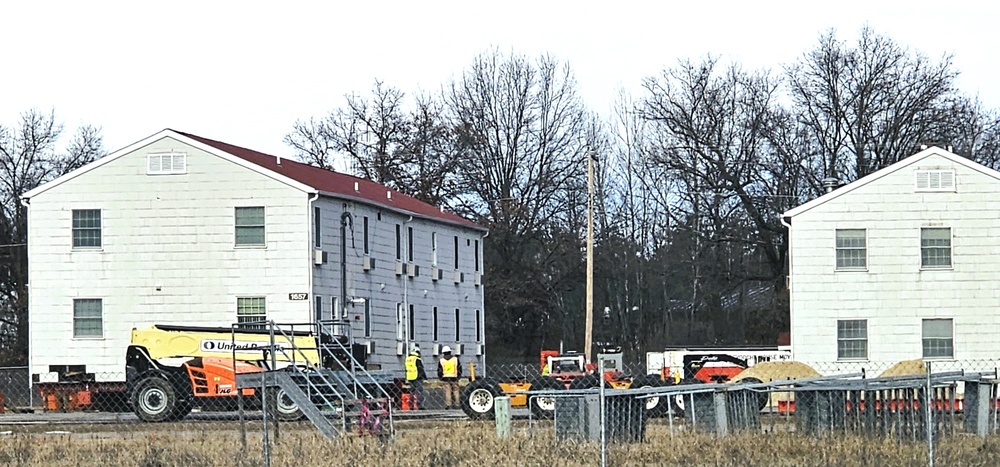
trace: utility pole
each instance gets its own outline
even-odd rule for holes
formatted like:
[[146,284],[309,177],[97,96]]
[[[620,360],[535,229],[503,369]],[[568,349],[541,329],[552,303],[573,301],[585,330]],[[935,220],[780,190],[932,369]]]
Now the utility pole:
[[591,362],[592,352],[593,330],[593,271],[594,199],[594,164],[597,159],[597,153],[591,148],[587,158],[588,181],[587,218],[586,261],[586,309],[585,332],[585,357],[587,362]]

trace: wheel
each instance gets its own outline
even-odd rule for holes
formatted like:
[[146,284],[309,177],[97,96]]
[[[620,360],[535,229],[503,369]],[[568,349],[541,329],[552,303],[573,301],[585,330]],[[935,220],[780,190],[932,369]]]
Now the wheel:
[[[673,411],[675,416],[683,416],[684,414],[686,401],[690,400],[691,394],[677,394],[672,398],[671,402],[673,406]],[[678,384],[678,386],[691,385],[696,385],[705,384],[701,381],[693,378],[688,378],[681,380]]]
[[[658,417],[662,416],[668,412],[668,397],[650,397],[645,400],[646,418]],[[650,387],[659,387],[671,385],[669,381],[663,381],[655,375],[649,375],[636,378],[633,382],[633,387],[637,388]]]
[[472,382],[463,389],[460,396],[463,412],[472,419],[490,419],[494,418],[494,406],[495,398],[502,393],[497,385],[487,381],[481,380],[477,380]]
[[278,388],[268,391],[268,407],[272,414],[276,416],[279,421],[295,421],[303,419],[304,415],[300,408],[294,403],[283,388]]
[[[748,390],[751,400],[756,400],[756,403],[758,410],[763,410],[767,406],[770,399],[770,394],[766,392],[757,392]],[[758,378],[750,377],[746,377],[738,382],[742,384],[759,384],[764,382]]]
[[564,385],[554,378],[542,377],[531,382],[530,391],[528,395],[530,408],[532,413],[536,418],[545,419],[553,418],[555,411],[556,397],[543,395],[532,394],[533,391],[540,390],[564,390]]
[[569,386],[569,389],[574,390],[583,389],[587,389],[599,387],[600,383],[599,377],[595,375],[584,375],[576,378],[572,380]]
[[150,376],[137,383],[132,402],[135,413],[141,420],[149,422],[162,422],[172,420],[178,412],[178,399],[175,389],[171,383],[162,377],[158,376]]

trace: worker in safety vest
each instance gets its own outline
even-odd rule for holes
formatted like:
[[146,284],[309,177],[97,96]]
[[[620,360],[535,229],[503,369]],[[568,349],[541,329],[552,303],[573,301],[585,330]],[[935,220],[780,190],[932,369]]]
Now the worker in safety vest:
[[443,382],[443,386],[445,397],[445,409],[460,408],[459,380],[461,377],[461,365],[458,357],[453,355],[450,347],[446,345],[442,349],[442,356],[439,360],[438,369],[438,378]]
[[419,410],[419,404],[422,400],[424,392],[423,386],[423,382],[426,378],[426,374],[420,356],[420,351],[419,346],[415,345],[405,360],[404,364],[406,380],[409,386],[410,402],[413,410]]

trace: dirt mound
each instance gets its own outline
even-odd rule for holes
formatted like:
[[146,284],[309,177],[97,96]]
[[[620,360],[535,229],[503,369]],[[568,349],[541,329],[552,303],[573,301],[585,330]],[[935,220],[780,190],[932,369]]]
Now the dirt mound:
[[730,382],[736,382],[748,378],[755,378],[763,382],[768,382],[778,380],[791,380],[812,377],[817,377],[821,374],[808,365],[800,362],[790,361],[773,361],[769,362],[763,362],[746,369],[733,378]]
[[879,377],[905,376],[925,374],[925,365],[923,359],[916,359],[914,360],[902,361],[897,363],[880,374]]

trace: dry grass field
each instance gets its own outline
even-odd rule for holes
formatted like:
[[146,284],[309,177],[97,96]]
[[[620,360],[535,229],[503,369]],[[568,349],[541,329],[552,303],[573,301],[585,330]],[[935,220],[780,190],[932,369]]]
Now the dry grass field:
[[[521,424],[510,439],[499,440],[490,424],[463,421],[445,422],[415,422],[399,423],[396,439],[386,442],[370,437],[350,436],[330,442],[322,438],[308,424],[283,424],[279,443],[272,449],[272,465],[277,466],[563,466],[590,466],[600,464],[599,444],[555,441],[552,430],[537,426],[530,432]],[[72,433],[52,433],[53,427],[0,427],[0,431],[13,431],[0,436],[0,465],[11,466],[243,466],[263,466],[259,423],[249,437],[249,447],[243,451],[236,425],[229,423],[177,424],[85,427],[66,427]],[[785,433],[734,436],[725,439],[689,434],[671,436],[665,426],[656,424],[649,426],[645,443],[611,446],[608,455],[609,465],[756,466],[897,466],[927,465],[927,445],[851,437],[816,439]],[[943,439],[936,448],[937,465],[1000,466],[1000,439],[963,436]]]

